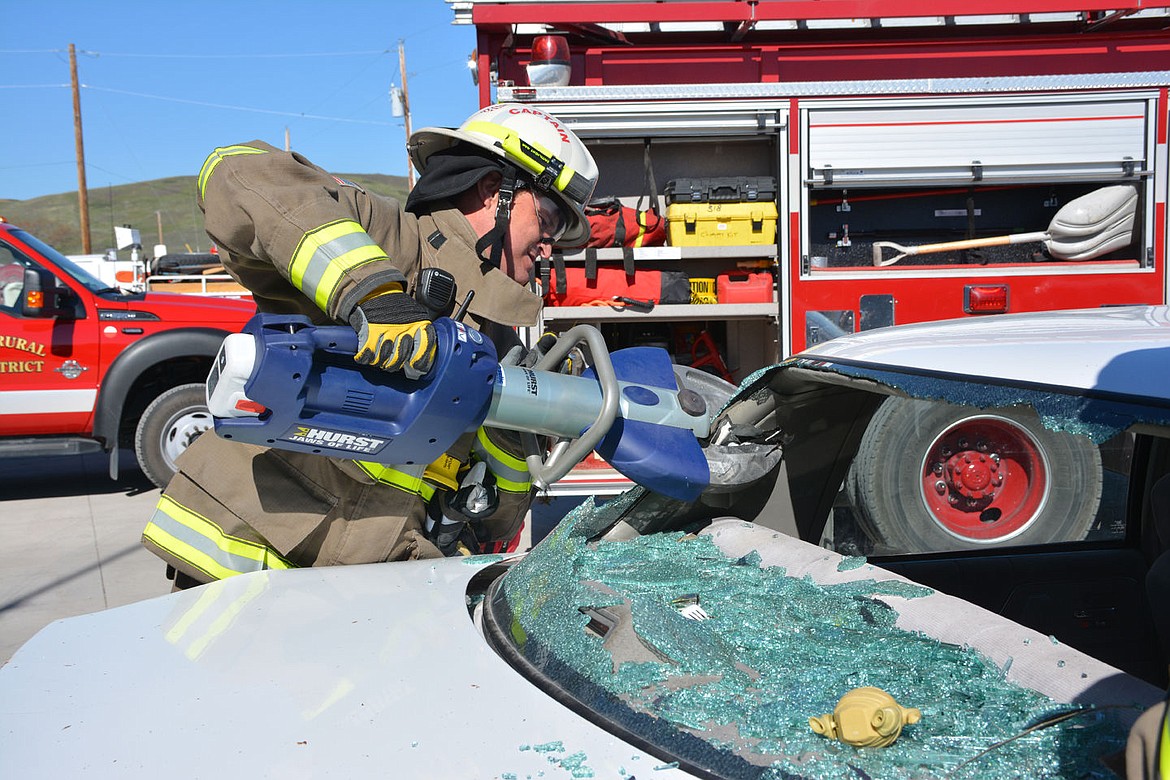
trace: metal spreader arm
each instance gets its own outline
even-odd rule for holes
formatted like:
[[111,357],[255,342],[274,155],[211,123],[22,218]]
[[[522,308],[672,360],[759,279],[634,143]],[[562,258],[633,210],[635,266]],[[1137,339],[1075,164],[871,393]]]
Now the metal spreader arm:
[[580,324],[560,336],[555,344],[532,368],[538,371],[554,371],[573,348],[582,343],[588,348],[602,396],[601,408],[594,422],[577,438],[569,442],[558,442],[543,459],[536,446],[535,436],[524,436],[527,463],[533,485],[539,490],[544,490],[563,477],[595,448],[607,433],[615,420],[619,410],[620,389],[608,350],[601,333],[592,325]]

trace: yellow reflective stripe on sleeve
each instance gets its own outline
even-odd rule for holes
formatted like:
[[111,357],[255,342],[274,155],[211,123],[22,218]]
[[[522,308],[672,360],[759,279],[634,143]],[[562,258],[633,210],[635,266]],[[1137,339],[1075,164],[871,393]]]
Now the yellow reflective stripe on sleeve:
[[198,178],[198,189],[200,197],[204,197],[207,183],[213,171],[224,158],[231,156],[245,154],[263,154],[267,151],[244,145],[234,145],[216,148],[208,157],[201,168]]
[[357,222],[350,220],[340,220],[319,227],[304,234],[293,254],[289,270],[290,281],[323,311],[328,312],[328,304],[339,282],[345,273],[369,262],[386,258],[385,252],[375,243]]
[[420,473],[412,474],[401,469],[372,462],[355,460],[354,463],[372,478],[379,482],[395,487],[409,493],[418,495],[428,502],[433,498],[435,487],[426,482],[423,478],[423,470],[419,469]]
[[164,494],[160,498],[155,512],[143,533],[143,538],[172,555],[216,579],[222,579],[246,572],[274,569],[287,569],[295,567],[280,556],[277,551],[265,545],[229,535],[219,526],[205,517],[188,509]]
[[476,441],[472,450],[478,458],[485,462],[495,477],[498,488],[507,492],[518,493],[527,493],[531,487],[530,475],[525,461],[507,452],[492,442],[482,426],[476,431]]
[[[543,173],[551,160],[555,157],[550,151],[537,144],[522,139],[515,133],[497,124],[490,122],[477,121],[467,123],[463,129],[470,132],[478,132],[498,138],[500,146],[532,173],[538,175]],[[556,179],[554,186],[560,192],[564,192],[577,173],[566,164]]]
[[1158,753],[1159,759],[1159,777],[1165,780],[1170,780],[1170,697],[1166,701],[1166,708],[1163,713],[1161,733],[1159,743]]

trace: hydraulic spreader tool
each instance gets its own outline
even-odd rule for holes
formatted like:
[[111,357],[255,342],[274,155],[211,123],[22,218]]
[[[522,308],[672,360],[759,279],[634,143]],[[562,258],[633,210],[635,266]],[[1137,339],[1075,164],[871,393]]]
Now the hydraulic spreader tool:
[[[346,326],[316,326],[300,315],[257,314],[241,332],[226,337],[208,380],[208,402],[219,437],[265,446],[394,465],[429,464],[446,452],[461,435],[482,425],[521,432],[533,485],[545,490],[593,450],[630,480],[671,498],[693,501],[711,484],[711,472],[701,443],[710,433],[711,418],[733,389],[706,375],[694,382],[699,391],[687,387],[687,369],[672,365],[669,353],[658,347],[633,347],[609,353],[599,331],[586,324],[568,330],[532,367],[502,364],[491,341],[477,330],[448,316],[434,319],[438,350],[433,370],[417,379],[355,363],[356,333]],[[584,347],[593,364],[579,376],[557,370],[571,350]],[[546,457],[535,436],[552,436],[558,441]]]

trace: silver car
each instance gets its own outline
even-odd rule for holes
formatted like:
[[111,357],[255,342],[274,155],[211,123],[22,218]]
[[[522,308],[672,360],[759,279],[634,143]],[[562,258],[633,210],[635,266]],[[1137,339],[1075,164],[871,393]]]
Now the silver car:
[[[744,489],[710,491],[688,504],[637,488],[610,501],[586,500],[526,555],[262,572],[50,625],[0,669],[0,759],[7,775],[26,777],[226,776],[511,778],[564,777],[958,778],[1107,776],[1135,716],[1162,698],[1167,671],[1166,595],[1146,597],[1146,572],[1157,589],[1170,539],[1170,315],[1162,306],[983,318],[889,329],[829,341],[747,379],[715,421],[707,449],[713,463],[749,461],[761,474]],[[843,695],[858,689],[880,688],[896,701],[899,720],[890,746],[848,744],[817,732],[814,721],[844,723]]]

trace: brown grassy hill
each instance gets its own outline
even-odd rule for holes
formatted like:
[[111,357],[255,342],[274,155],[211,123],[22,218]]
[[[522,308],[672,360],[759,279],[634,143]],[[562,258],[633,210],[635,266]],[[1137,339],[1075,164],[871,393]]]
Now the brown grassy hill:
[[[178,176],[125,185],[88,189],[90,219],[91,249],[96,254],[115,246],[114,227],[128,224],[140,231],[145,252],[149,257],[159,238],[159,223],[161,218],[162,238],[170,253],[206,251],[211,244],[202,227],[202,215],[196,204],[194,176]],[[26,200],[0,199],[0,216],[33,233],[65,254],[78,254],[82,252],[78,198],[76,191]],[[375,174],[337,174],[375,193],[405,199],[406,177]]]

